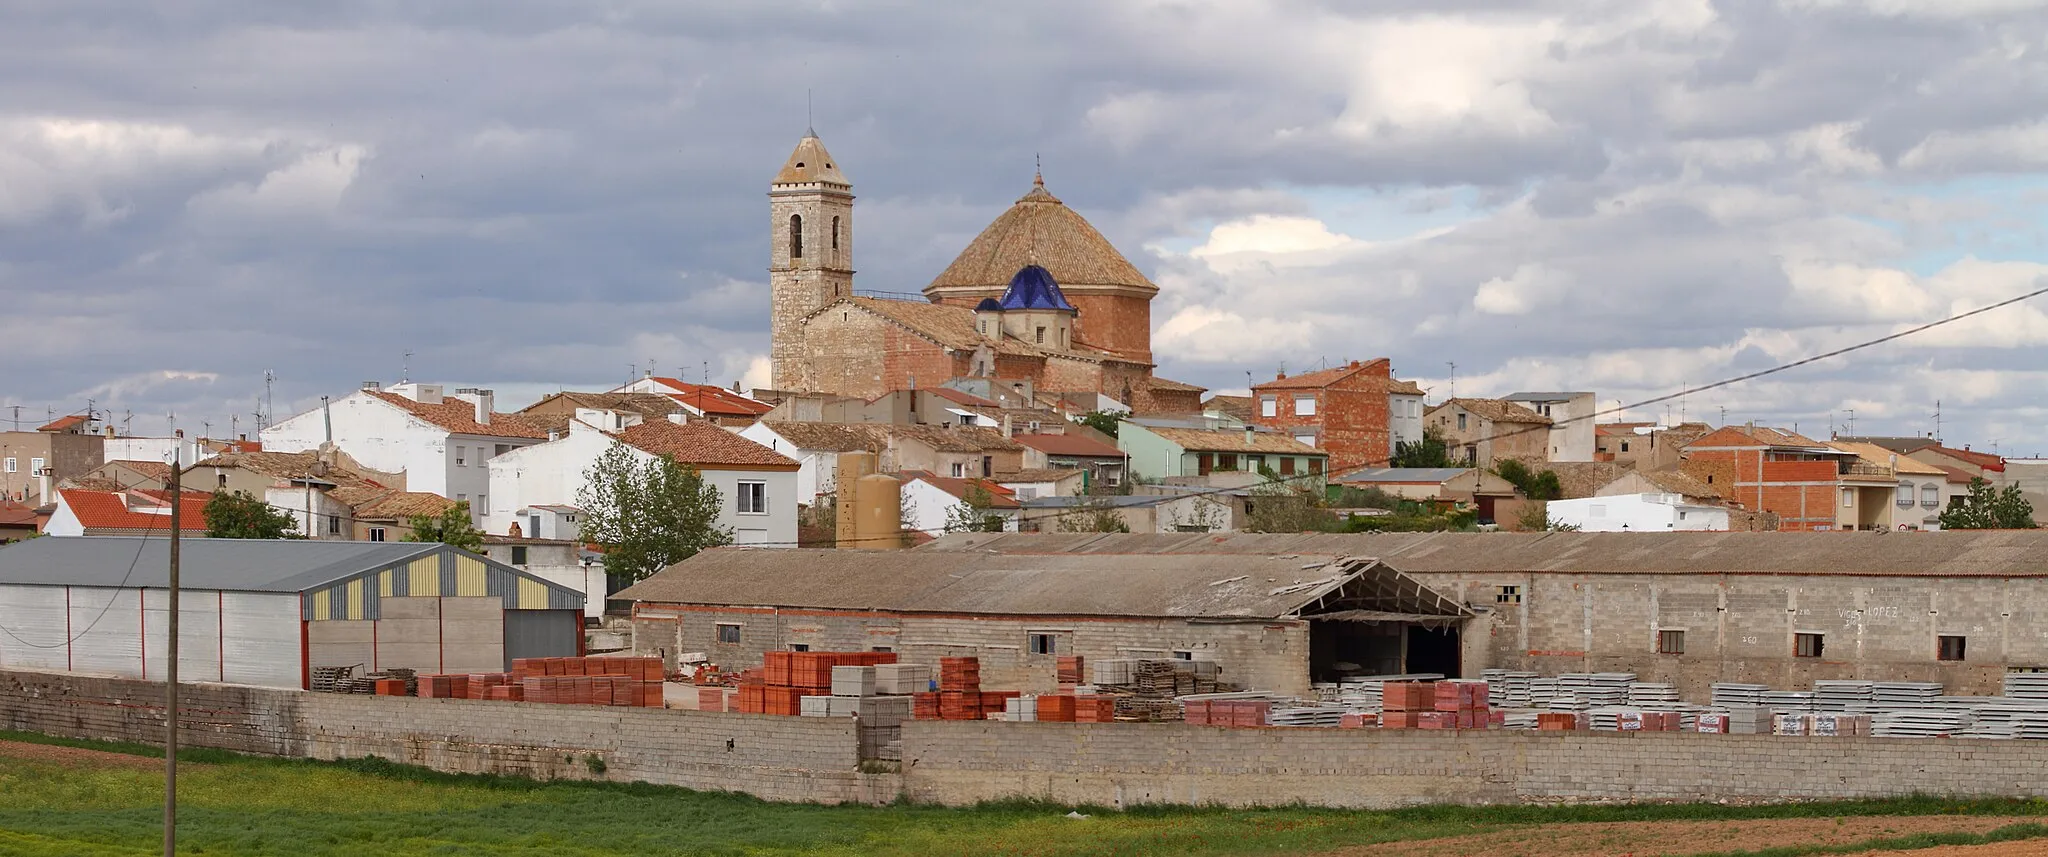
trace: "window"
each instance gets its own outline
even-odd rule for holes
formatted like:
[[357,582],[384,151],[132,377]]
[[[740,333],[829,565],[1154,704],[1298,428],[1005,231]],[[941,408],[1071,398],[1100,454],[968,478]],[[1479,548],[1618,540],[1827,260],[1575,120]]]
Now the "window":
[[488,514],[488,494],[479,494],[475,512],[476,517],[481,518]]
[[458,444],[454,449],[455,465],[459,467],[466,466],[467,448]]
[[1501,585],[1496,595],[1496,603],[1521,603],[1521,594],[1518,585]]
[[1657,650],[1659,654],[1683,654],[1685,650],[1685,632],[1681,630],[1660,630],[1658,633]]
[[1855,498],[1856,490],[1853,488],[1841,488],[1841,505],[1845,508],[1853,507],[1855,504]]
[[831,248],[835,250],[840,249],[840,217],[834,216],[831,223],[832,230],[831,235]]
[[1897,506],[1904,507],[1911,506],[1915,501],[1915,488],[1910,482],[1902,482],[1897,486],[1896,495]]
[[1026,653],[1040,655],[1052,655],[1057,653],[1057,635],[1050,633],[1028,633]]
[[30,475],[41,475],[45,467],[45,459],[41,458],[31,458],[30,463]]
[[1822,657],[1824,649],[1823,633],[1796,633],[1795,638],[1795,656],[1805,658],[1818,658]]
[[742,514],[767,514],[765,498],[766,482],[742,481],[737,484],[737,511]]
[[510,561],[512,565],[522,566],[528,564],[529,559],[528,554],[528,546],[516,545],[511,547],[511,557]]
[[964,478],[965,474],[965,467],[963,463],[955,462],[951,466],[951,476],[955,478]]
[[465,493],[458,493],[456,496],[456,500],[459,502],[466,502],[468,499],[468,495]]
[[504,455],[512,448],[510,444],[497,444],[495,447],[494,455]]
[[539,538],[542,530],[542,521],[541,516],[537,514],[529,515],[529,530],[524,534],[529,537]]
[[1296,459],[1292,457],[1281,457],[1279,460],[1279,473],[1283,476],[1294,475],[1296,468]]
[[1311,447],[1315,446],[1317,439],[1315,435],[1310,434],[1306,435],[1298,435],[1293,438],[1298,442]]
[[1260,411],[1262,416],[1267,417],[1273,417],[1277,415],[1277,396],[1266,395],[1261,397],[1260,404]]
[[1220,470],[1233,471],[1238,469],[1237,458],[1236,454],[1218,454],[1217,467]]
[[368,530],[369,536],[369,541],[376,542],[382,542],[386,541],[386,532],[384,527],[373,527]]
[[1038,344],[1043,344],[1045,340],[1045,335],[1046,327],[1040,326],[1035,328],[1035,342]]
[[874,652],[885,653],[893,652],[894,650],[892,646],[871,646],[870,651]]
[[811,650],[809,644],[799,643],[791,643],[789,646],[789,650],[793,652],[807,652]]
[[6,457],[4,461],[0,461],[0,470],[4,470],[5,473],[13,473],[17,472],[17,459],[13,457]]
[[1630,451],[1629,442],[1625,440],[1620,442],[1620,452],[1626,453]]
[[959,416],[959,424],[964,427],[967,426],[973,426],[975,423],[975,417],[971,414],[963,414]]
[[1942,635],[1937,637],[1938,643],[1938,660],[1945,661],[1965,661],[1966,643],[1966,637],[1958,635]]
[[716,623],[716,641],[721,644],[737,644],[741,642],[741,625],[734,623]]
[[983,456],[981,462],[981,475],[985,478],[992,477],[993,473],[993,460],[992,456]]
[[1323,472],[1324,463],[1322,459],[1312,458],[1308,460],[1308,470],[1310,474],[1318,475]]
[[789,235],[790,255],[792,259],[802,258],[803,254],[802,216],[792,214],[789,220]]
[[1456,415],[1457,419],[1457,428],[1462,431],[1467,429],[1467,414],[1463,413],[1459,413]]
[[333,535],[338,534],[341,532],[339,515],[327,515],[327,533]]
[[1920,489],[1920,504],[1926,508],[1934,508],[1940,505],[1940,488],[1933,484],[1923,484]]
[[1316,414],[1316,398],[1312,396],[1295,396],[1294,401],[1294,413],[1298,416],[1311,416]]

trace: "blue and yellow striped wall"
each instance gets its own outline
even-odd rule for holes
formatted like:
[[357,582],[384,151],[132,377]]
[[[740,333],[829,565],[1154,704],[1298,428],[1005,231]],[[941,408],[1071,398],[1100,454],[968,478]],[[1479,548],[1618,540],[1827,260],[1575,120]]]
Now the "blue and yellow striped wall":
[[306,621],[381,619],[381,598],[414,596],[499,597],[508,610],[550,610],[583,609],[583,594],[511,567],[444,544],[434,551],[402,562],[349,574],[305,591],[302,601]]

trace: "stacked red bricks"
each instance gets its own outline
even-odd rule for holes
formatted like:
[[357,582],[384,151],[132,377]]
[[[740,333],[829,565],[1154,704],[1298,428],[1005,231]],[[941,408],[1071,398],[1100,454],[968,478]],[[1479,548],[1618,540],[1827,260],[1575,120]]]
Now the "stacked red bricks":
[[1086,683],[1083,656],[1061,656],[1057,658],[1056,673],[1057,681],[1063,691],[1070,691],[1076,686]]
[[1216,699],[1212,700],[1189,700],[1184,704],[1183,719],[1190,724],[1241,728],[1262,727],[1267,725],[1271,709],[1271,701],[1264,699]]
[[1418,728],[1421,714],[1434,711],[1435,701],[1434,685],[1426,682],[1388,682],[1383,685],[1380,727],[1391,729],[1409,729]]
[[593,656],[578,657],[515,659],[511,673],[489,673],[422,675],[418,677],[418,696],[425,698],[449,698],[500,701],[518,701],[615,706],[662,707],[662,664],[660,658]]
[[737,695],[733,699],[733,710],[748,713],[800,716],[803,696],[827,695],[831,693],[833,667],[842,666],[874,666],[897,663],[897,654],[882,652],[766,652],[762,669],[743,671]]
[[1445,681],[1433,683],[1433,710],[1418,713],[1415,728],[1426,729],[1487,729],[1490,718],[1487,702],[1488,683],[1473,681]]

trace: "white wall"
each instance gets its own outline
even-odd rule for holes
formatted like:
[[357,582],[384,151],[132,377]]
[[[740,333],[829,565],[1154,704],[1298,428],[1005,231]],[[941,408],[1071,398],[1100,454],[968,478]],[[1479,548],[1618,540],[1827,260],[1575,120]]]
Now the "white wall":
[[797,503],[804,505],[815,505],[820,494],[836,492],[836,472],[838,451],[803,450],[774,432],[766,423],[757,422],[742,429],[737,433],[742,437],[751,440],[799,462],[794,485]]
[[[543,504],[577,505],[577,498],[585,483],[584,473],[616,441],[591,427],[572,422],[570,433],[552,441],[514,450],[489,462],[491,509],[485,528],[492,533],[505,534],[520,508]],[[706,482],[718,490],[722,499],[718,524],[732,530],[736,544],[793,547],[797,539],[798,475],[796,471],[748,471],[705,468],[700,471]],[[767,515],[737,513],[738,482],[757,481],[766,483]],[[633,448],[636,461],[652,460],[652,455]]]
[[103,461],[129,460],[163,462],[170,462],[174,449],[179,456],[179,460],[188,465],[213,455],[200,449],[196,439],[169,437],[111,437],[103,440]]
[[1677,494],[1634,494],[1569,500],[1550,501],[1547,506],[1548,514],[1552,519],[1587,532],[1625,532],[1727,531],[1729,527],[1728,509],[1683,504]]
[[[365,392],[357,391],[330,404],[335,445],[365,467],[386,472],[405,472],[408,490],[453,497],[450,487],[452,452],[449,448],[449,433]],[[260,435],[266,451],[299,452],[316,450],[326,438],[322,409],[317,407],[265,428]]]
[[[901,497],[904,504],[913,514],[909,515],[910,528],[935,536],[943,535],[949,513],[953,508],[965,505],[964,501],[920,479],[903,482]],[[1012,510],[996,510],[995,514],[1006,516],[1005,531],[1014,532],[1018,529],[1017,514]]]
[[1417,395],[1389,394],[1389,420],[1390,442],[1396,444],[1419,442],[1423,436],[1422,414],[1424,397]]
[[[0,635],[0,667],[48,669],[130,678],[162,680],[168,668],[168,592],[160,589],[141,590],[94,587],[0,585],[0,624],[41,648],[26,646],[7,635]],[[301,687],[299,596],[291,593],[244,593],[191,589],[180,592],[180,680],[221,682],[284,688]],[[66,647],[67,627],[72,641]]]
[[[288,486],[266,488],[263,500],[274,508],[285,512],[291,516],[294,522],[295,531],[312,539],[327,539],[348,540],[354,537],[354,512],[350,507],[332,500],[323,490],[315,489],[310,492],[303,486]],[[340,519],[339,533],[328,533],[328,521],[331,516]],[[306,519],[309,503],[313,520],[309,529]]]
[[82,523],[68,503],[62,491],[52,491],[56,498],[56,508],[44,526],[43,533],[48,536],[83,536],[84,532]]

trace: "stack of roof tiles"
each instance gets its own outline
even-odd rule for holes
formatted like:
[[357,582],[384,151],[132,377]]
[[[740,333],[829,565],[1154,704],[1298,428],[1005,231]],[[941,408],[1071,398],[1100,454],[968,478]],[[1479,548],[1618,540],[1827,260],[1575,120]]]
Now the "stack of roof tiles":
[[732,710],[747,713],[799,716],[802,712],[802,697],[832,694],[833,670],[837,667],[870,667],[897,663],[897,655],[885,652],[767,652],[761,670],[744,672],[738,691],[732,702]]

